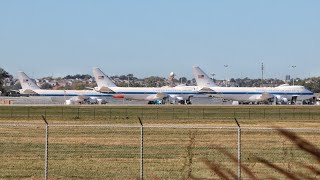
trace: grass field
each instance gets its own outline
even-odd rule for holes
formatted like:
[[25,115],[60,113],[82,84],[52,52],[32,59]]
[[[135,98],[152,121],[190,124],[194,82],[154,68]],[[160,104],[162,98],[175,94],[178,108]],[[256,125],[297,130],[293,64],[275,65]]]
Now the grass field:
[[[0,106],[0,123],[31,124],[43,124],[41,115],[45,116],[50,124],[109,124],[139,126],[138,117],[142,119],[144,125],[177,125],[215,127],[222,126],[236,126],[233,118],[237,118],[243,127],[319,127],[320,113],[320,107],[314,106],[115,106]],[[119,127],[115,128],[107,127],[75,127],[49,126],[49,179],[135,179],[139,178],[140,158],[140,128]],[[232,174],[237,174],[237,165],[229,158],[218,150],[224,148],[233,155],[237,157],[237,129],[194,129],[144,128],[144,173],[146,179],[189,179],[190,175],[200,178],[218,177],[203,161],[208,160],[213,161]],[[0,142],[0,178],[7,179],[44,179],[45,127],[40,125],[28,127],[1,125],[0,130],[1,137]],[[281,174],[256,161],[256,157],[262,157],[282,167],[289,172],[308,174],[308,170],[301,168],[301,163],[317,168],[320,164],[312,156],[296,147],[292,142],[273,130],[242,130],[242,163],[248,167],[260,178],[273,177],[285,179]],[[313,131],[299,130],[295,133],[319,147],[320,143],[320,131]],[[243,173],[243,179],[249,178]]]
[[274,125],[284,127],[320,127],[318,122],[320,119],[320,106],[0,106],[0,123],[42,123],[42,119],[41,115],[44,115],[50,123],[85,124],[134,124],[138,123],[138,116],[142,119],[145,124],[172,124],[177,125],[181,124],[196,125],[211,125],[215,126],[224,125],[235,125],[234,118],[237,118],[243,126],[260,126],[269,127]]

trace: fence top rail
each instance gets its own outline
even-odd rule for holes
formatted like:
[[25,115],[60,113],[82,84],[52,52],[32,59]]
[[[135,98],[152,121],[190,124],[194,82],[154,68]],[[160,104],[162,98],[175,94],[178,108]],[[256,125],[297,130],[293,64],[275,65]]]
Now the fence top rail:
[[6,127],[10,126],[15,127],[15,126],[30,127],[34,127],[45,126],[45,124],[0,124],[0,126],[8,126]]
[[[239,129],[237,126],[160,126],[162,125],[157,126],[153,125],[153,126],[130,125],[126,125],[106,124],[48,124],[49,127],[92,127],[113,128],[142,128],[140,127],[147,128],[170,129],[222,129],[235,130]],[[243,130],[281,130],[279,129],[288,130],[297,130],[297,131],[301,130],[320,131],[320,128],[294,128],[290,127],[286,128],[270,127],[241,127],[240,129]],[[17,126],[26,127],[33,127],[46,126],[46,124],[24,124],[16,123],[18,124],[13,124],[7,123],[9,124],[0,124],[0,128],[1,126],[8,127],[19,127]]]

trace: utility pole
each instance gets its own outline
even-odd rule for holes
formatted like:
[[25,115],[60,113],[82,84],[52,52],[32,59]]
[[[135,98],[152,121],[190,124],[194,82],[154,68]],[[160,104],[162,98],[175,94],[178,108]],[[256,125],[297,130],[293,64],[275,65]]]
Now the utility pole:
[[261,67],[262,78],[261,81],[261,85],[263,85],[264,77],[264,64],[262,62]]
[[[296,68],[296,65],[294,65],[290,66],[294,69]],[[295,79],[292,75],[293,79],[292,77],[293,81],[293,85],[294,87],[294,83]]]
[[[223,66],[225,67],[226,71],[227,72],[228,65],[227,64]],[[225,85],[227,87],[227,75],[225,80]],[[227,74],[227,73],[226,73]]]
[[261,66],[262,76],[262,82],[264,79],[264,66],[263,62]]
[[133,77],[133,74],[129,74],[127,75],[128,81],[128,88],[130,85],[130,77]]

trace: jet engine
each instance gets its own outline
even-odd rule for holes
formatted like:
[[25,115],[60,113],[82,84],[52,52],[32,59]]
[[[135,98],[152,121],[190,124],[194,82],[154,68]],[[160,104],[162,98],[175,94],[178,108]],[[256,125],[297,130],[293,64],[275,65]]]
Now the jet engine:
[[275,96],[275,97],[277,105],[278,104],[288,104],[288,99],[283,97],[279,95]]

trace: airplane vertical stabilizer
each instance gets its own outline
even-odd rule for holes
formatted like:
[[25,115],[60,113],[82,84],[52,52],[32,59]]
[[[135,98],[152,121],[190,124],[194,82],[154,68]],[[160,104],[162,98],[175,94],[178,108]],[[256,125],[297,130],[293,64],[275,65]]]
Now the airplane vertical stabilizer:
[[35,85],[37,84],[35,83],[23,72],[22,71],[18,71],[18,78],[22,87],[22,89],[26,89],[33,90],[40,89],[39,86]]
[[99,88],[104,87],[117,87],[109,77],[105,74],[98,68],[93,68],[93,74],[97,83],[97,84]]
[[213,87],[217,86],[213,81],[202,69],[197,66],[193,66],[192,72],[193,70],[193,75],[196,81],[198,86],[201,87]]

